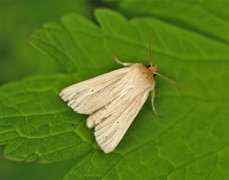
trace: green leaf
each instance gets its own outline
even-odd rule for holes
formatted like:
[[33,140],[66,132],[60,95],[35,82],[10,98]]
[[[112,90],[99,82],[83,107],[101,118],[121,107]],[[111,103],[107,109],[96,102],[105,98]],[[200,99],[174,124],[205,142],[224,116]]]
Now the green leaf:
[[[138,18],[127,21],[122,15],[109,10],[101,9],[96,11],[95,15],[100,27],[80,16],[72,14],[64,17],[60,24],[47,24],[33,35],[33,44],[43,52],[53,57],[65,73],[56,75],[31,77],[21,82],[6,85],[0,88],[0,129],[0,143],[6,145],[5,154],[8,158],[30,161],[36,160],[46,162],[52,162],[66,159],[75,158],[76,162],[64,179],[177,179],[227,179],[229,174],[228,167],[229,147],[228,118],[229,98],[227,81],[229,77],[229,58],[228,43],[207,37],[191,29],[183,28],[156,18]],[[147,102],[138,116],[115,151],[109,154],[104,154],[96,144],[91,130],[86,128],[85,121],[87,117],[74,113],[58,96],[59,91],[66,86],[117,68],[112,58],[114,54],[126,61],[148,63],[149,52],[148,47],[148,35],[152,27],[154,31],[152,35],[153,59],[158,66],[161,73],[166,74],[184,87],[180,89],[157,77],[156,107],[161,116],[158,118],[153,115],[149,102]]]
[[225,0],[213,1],[215,0],[190,0],[186,1],[180,0],[144,0],[124,0],[120,3],[120,7],[122,11],[129,15],[150,16],[154,18],[172,25],[178,26],[187,30],[195,32],[212,39],[216,41],[221,41],[229,44],[229,19],[228,21],[229,14],[228,9],[229,5],[229,1]]
[[46,76],[29,78],[19,83],[14,83],[1,87],[1,136],[0,140],[2,145],[6,143],[9,145],[5,148],[5,156],[19,160],[33,161],[39,158],[40,161],[55,161],[75,157],[75,154],[79,156],[90,150],[90,145],[84,139],[85,134],[83,132],[85,128],[80,128],[81,124],[81,117],[71,111],[72,110],[67,109],[58,96],[58,90],[59,92],[58,84],[64,81],[68,82],[68,78],[62,75],[55,75],[51,76]]

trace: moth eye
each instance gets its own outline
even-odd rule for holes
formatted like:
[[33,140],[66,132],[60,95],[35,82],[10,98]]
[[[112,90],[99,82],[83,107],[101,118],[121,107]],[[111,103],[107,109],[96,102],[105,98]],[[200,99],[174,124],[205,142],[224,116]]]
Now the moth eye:
[[155,78],[157,74],[153,74],[153,75]]

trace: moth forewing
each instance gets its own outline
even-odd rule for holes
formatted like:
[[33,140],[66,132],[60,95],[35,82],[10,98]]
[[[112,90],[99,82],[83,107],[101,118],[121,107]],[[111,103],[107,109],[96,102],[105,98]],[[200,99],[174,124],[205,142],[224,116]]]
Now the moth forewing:
[[[77,112],[83,114],[91,114],[105,105],[111,101],[107,98],[102,98],[108,87],[111,89],[115,86],[116,82],[120,80],[130,69],[128,68],[122,68],[117,70],[116,70],[96,77],[85,81],[80,82],[63,89],[60,94],[60,95],[64,101],[68,101],[68,105]],[[112,96],[112,93],[110,93],[110,96]]]
[[90,115],[87,120],[87,126],[90,128],[95,128],[95,137],[98,144],[105,153],[108,153],[114,150],[123,137],[129,127],[135,118],[145,102],[151,91],[154,89],[155,85],[153,74],[156,68],[147,68],[146,66],[139,64],[133,64],[133,65],[110,72],[65,88],[60,94],[64,101],[68,101],[68,105],[77,112]]
[[[106,119],[107,120],[100,123],[95,127],[95,134],[96,140],[99,145],[104,152],[107,153],[112,152],[116,147],[123,137],[129,127],[135,118],[142,107],[146,100],[149,95],[149,90],[147,90],[135,96],[129,98],[133,98],[128,102],[123,105],[121,109],[120,108],[116,115],[110,116]],[[117,107],[110,106],[109,112],[112,113],[112,110],[115,110]],[[125,98],[124,103],[126,100]],[[116,103],[118,102],[113,102]]]

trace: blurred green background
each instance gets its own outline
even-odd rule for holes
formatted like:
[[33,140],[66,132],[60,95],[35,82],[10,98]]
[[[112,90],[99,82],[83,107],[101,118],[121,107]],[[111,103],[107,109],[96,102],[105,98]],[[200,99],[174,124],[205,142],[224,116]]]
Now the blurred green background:
[[[9,82],[22,79],[24,77],[31,74],[47,73],[51,73],[57,70],[57,68],[53,60],[37,51],[30,43],[30,36],[36,29],[41,27],[44,23],[55,21],[59,21],[62,16],[67,13],[79,13],[88,18],[93,20],[93,12],[96,7],[102,7],[104,6],[115,7],[115,3],[96,0],[17,0],[0,0],[0,85]],[[62,179],[67,170],[73,166],[74,160],[68,161],[63,161],[58,163],[50,164],[27,163],[11,161],[3,158],[3,147],[0,147],[0,179],[8,180],[45,179]]]
[[74,12],[79,13],[90,18],[92,13],[92,8],[90,2],[86,0],[68,0],[67,3],[63,0],[0,0],[0,84],[10,81],[20,79],[25,76],[32,73],[48,73],[56,69],[52,59],[47,57],[43,55],[31,46],[30,42],[30,34],[36,29],[41,27],[44,23],[52,21],[58,21],[63,14]]

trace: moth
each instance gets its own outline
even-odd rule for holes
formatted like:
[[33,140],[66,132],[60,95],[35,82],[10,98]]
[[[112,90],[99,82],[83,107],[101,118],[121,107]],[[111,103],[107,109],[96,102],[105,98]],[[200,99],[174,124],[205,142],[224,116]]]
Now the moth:
[[70,86],[61,91],[60,95],[63,100],[68,102],[68,106],[78,113],[90,115],[86,121],[88,128],[94,128],[94,132],[97,143],[105,153],[109,153],[113,151],[119,143],[125,134],[127,130],[141,109],[150,94],[152,95],[151,100],[152,108],[155,114],[157,114],[154,103],[155,93],[155,76],[158,75],[165,77],[157,72],[157,65],[146,65],[135,63],[126,63],[122,62],[115,56],[115,60],[124,67],[88,80],[86,80]]

